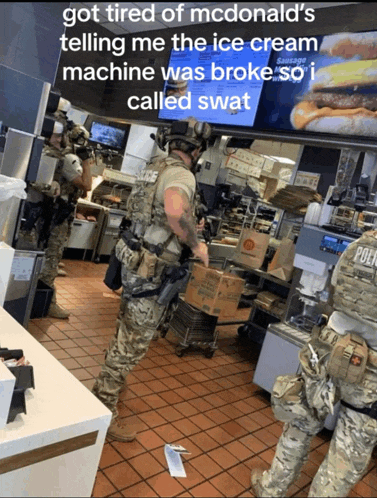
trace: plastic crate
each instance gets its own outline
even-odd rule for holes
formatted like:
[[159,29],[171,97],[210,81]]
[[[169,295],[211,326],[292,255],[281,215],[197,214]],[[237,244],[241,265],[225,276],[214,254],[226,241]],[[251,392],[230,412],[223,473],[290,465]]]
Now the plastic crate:
[[41,318],[46,317],[50,306],[53,294],[53,290],[51,287],[39,280],[37,286],[30,317],[31,319],[36,318]]

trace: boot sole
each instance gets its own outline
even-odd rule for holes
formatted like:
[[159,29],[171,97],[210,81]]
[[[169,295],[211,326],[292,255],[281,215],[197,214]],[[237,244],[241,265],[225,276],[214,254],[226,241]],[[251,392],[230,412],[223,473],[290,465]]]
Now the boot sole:
[[122,437],[107,433],[106,437],[110,439],[115,440],[121,442],[131,442],[135,440],[137,435],[136,432],[134,435],[127,437]]

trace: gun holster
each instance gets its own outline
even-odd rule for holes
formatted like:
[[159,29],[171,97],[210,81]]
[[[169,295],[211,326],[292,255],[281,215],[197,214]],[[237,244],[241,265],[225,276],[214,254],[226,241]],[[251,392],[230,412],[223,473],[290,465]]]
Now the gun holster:
[[119,261],[116,256],[114,251],[110,257],[109,261],[109,265],[106,272],[104,280],[105,285],[112,290],[119,290],[122,285],[122,265],[120,261]]
[[53,205],[54,212],[52,220],[52,228],[61,224],[72,214],[75,208],[75,204],[64,200],[58,197]]

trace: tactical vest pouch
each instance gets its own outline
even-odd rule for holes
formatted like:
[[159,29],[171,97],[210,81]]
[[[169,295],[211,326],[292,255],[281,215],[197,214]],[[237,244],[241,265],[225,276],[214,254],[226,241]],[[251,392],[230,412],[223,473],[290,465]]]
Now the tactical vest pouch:
[[335,344],[331,353],[329,361],[327,365],[327,370],[330,375],[352,384],[359,384],[363,378],[368,358],[368,347],[364,339],[355,334],[351,333],[340,338]]
[[140,277],[147,279],[155,277],[156,272],[156,268],[158,257],[154,254],[149,252],[148,250],[142,249],[141,261],[138,268],[137,273]]

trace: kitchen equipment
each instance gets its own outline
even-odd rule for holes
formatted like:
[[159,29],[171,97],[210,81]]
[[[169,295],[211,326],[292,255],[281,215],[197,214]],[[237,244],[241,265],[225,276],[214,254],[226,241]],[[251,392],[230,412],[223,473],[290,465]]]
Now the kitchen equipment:
[[96,251],[96,256],[98,263],[101,256],[109,256],[111,253],[119,237],[119,227],[126,212],[124,211],[111,208],[106,210],[106,216],[104,220],[102,232],[100,237]]
[[8,284],[3,307],[8,313],[24,327],[27,327],[35,295],[38,279],[42,269],[44,252],[38,251],[28,251],[16,250],[14,255]]

